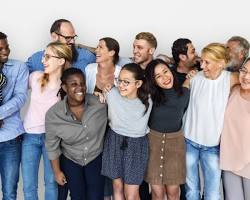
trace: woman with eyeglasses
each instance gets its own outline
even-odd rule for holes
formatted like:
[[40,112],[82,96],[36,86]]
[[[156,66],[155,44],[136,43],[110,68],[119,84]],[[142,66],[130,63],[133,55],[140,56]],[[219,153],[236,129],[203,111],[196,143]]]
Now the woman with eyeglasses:
[[189,85],[190,89],[190,98],[188,107],[184,117],[183,129],[186,143],[186,196],[187,200],[200,200],[200,187],[199,164],[201,165],[201,169],[204,179],[204,200],[220,200],[221,198],[220,188],[221,176],[221,172],[219,164],[219,150],[220,138],[223,125],[224,115],[231,88],[238,83],[238,74],[226,71],[225,69],[229,60],[229,55],[228,50],[223,44],[217,43],[211,43],[203,48],[201,54],[201,67],[202,71],[198,72],[196,76],[192,78]]
[[248,58],[239,70],[239,77],[240,85],[235,86],[232,91],[227,106],[225,114],[224,122],[224,126],[222,132],[220,150],[220,164],[222,171],[222,177],[224,188],[225,195],[225,200],[250,200],[250,58]]
[[57,42],[53,42],[48,45],[43,55],[42,62],[44,65],[44,71],[37,71],[30,74],[29,81],[29,87],[31,90],[31,96],[30,103],[24,118],[24,127],[26,132],[23,137],[21,166],[23,179],[23,184],[24,200],[38,200],[38,196],[37,192],[38,186],[38,173],[41,156],[43,156],[44,166],[45,200],[57,200],[57,184],[56,184],[51,166],[45,147],[45,115],[48,109],[57,102],[60,100],[57,94],[60,88],[61,83],[60,78],[64,69],[69,67],[72,60],[72,51],[68,45]]
[[[144,72],[138,64],[130,63],[123,66],[117,79],[117,87],[107,88],[107,90],[110,89],[106,94],[106,98],[108,109],[109,129],[105,141],[102,161],[102,174],[112,179],[113,181],[114,199],[139,200],[139,185],[142,183],[146,169],[148,158],[148,140],[146,135],[148,132],[148,127],[147,125],[150,112],[152,108],[152,102],[149,95],[145,80]],[[99,92],[99,97],[102,97]]]

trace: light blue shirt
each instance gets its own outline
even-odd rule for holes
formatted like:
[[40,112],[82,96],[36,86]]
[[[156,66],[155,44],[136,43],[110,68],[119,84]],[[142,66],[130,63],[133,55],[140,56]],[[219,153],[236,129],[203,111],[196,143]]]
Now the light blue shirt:
[[23,126],[20,116],[20,110],[25,103],[26,99],[27,99],[28,81],[29,72],[26,64],[20,61],[10,59],[3,65],[3,72],[7,78],[7,84],[3,90],[3,101],[0,107],[0,120],[3,120],[4,123],[0,129],[0,142],[8,141],[15,138],[25,132]]
[[[88,50],[84,48],[76,48],[76,49],[78,53],[78,57],[76,61],[72,63],[72,66],[80,69],[85,73],[85,68],[88,64],[93,63],[95,63],[96,59],[95,55]],[[44,51],[40,51],[35,53],[30,57],[29,57],[27,62],[26,63],[29,69],[30,73],[31,73],[34,71],[42,71],[44,70],[44,66],[41,61],[44,54]]]

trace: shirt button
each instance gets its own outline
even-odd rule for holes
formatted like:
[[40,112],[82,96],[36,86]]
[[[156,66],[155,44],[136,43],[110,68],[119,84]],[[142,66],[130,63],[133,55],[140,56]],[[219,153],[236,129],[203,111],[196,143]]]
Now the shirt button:
[[162,147],[161,149],[162,153],[164,150]]
[[163,139],[162,141],[163,145],[165,142]]
[[163,168],[163,165],[160,165],[160,168]]
[[84,129],[85,128],[88,126],[84,125]]
[[160,178],[161,177],[164,175],[160,174]]
[[89,148],[86,147],[83,149],[87,150]]
[[163,156],[159,157],[162,159],[163,159]]
[[90,138],[86,137],[86,141],[87,140]]
[[165,137],[165,134],[163,134],[163,137]]
[[84,161],[88,160],[86,159],[88,158],[84,158]]

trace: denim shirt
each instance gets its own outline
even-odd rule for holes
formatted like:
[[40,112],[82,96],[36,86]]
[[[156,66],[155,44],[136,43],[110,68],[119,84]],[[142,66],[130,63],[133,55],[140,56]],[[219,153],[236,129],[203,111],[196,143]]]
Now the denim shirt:
[[20,116],[20,110],[25,103],[26,99],[27,99],[28,81],[29,72],[27,66],[23,62],[15,60],[10,59],[3,65],[3,72],[7,78],[7,84],[3,90],[3,101],[0,107],[0,120],[3,120],[4,123],[0,129],[0,142],[8,141],[15,138],[25,132],[23,126]]
[[[78,56],[77,60],[74,62],[72,64],[73,67],[81,69],[85,74],[85,68],[88,64],[93,63],[97,60],[96,59],[95,55],[88,50],[83,48],[77,48]],[[34,71],[42,71],[44,70],[44,66],[41,61],[44,53],[44,51],[40,51],[35,53],[30,57],[29,57],[27,62],[26,63],[29,69],[30,73],[31,73]]]

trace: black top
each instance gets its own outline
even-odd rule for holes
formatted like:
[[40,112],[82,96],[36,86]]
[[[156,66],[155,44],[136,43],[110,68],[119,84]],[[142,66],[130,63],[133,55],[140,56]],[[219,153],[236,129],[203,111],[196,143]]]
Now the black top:
[[190,94],[189,89],[183,87],[183,95],[179,96],[178,95],[174,89],[165,89],[164,92],[165,96],[166,94],[166,99],[167,99],[165,103],[159,106],[155,106],[154,103],[152,109],[149,121],[149,125],[150,129],[156,130],[156,131],[164,133],[168,133],[175,132],[180,130],[182,125],[182,119],[185,111],[188,105],[189,99]]
[[175,66],[173,66],[173,69],[177,76],[178,82],[179,80],[179,85],[182,85],[186,79],[186,75],[188,74],[184,73],[181,73],[177,71],[177,67]]

